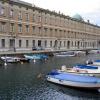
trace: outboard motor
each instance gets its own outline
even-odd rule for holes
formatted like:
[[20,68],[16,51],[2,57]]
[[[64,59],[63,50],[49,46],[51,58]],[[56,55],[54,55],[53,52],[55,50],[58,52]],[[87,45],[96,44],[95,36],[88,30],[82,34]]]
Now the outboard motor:
[[93,64],[93,60],[90,59],[86,61],[86,64]]
[[66,71],[67,70],[66,65],[62,65],[61,68],[62,71]]

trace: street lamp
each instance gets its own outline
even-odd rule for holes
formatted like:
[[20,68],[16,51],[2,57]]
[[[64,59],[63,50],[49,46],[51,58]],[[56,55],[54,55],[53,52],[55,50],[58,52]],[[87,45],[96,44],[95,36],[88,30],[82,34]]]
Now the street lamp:
[[61,43],[60,39],[58,39],[58,40],[58,48],[60,51]]
[[84,39],[82,39],[83,44],[82,42],[83,45],[83,50],[85,45],[84,43]]
[[15,53],[16,51],[15,43],[16,39],[16,36],[13,36],[13,49]]

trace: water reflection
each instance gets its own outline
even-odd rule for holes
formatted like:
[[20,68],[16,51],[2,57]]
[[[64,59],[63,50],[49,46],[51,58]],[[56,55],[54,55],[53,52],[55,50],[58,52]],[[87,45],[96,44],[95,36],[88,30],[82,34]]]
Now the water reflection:
[[100,98],[100,93],[88,91],[89,92],[85,91],[79,90],[66,87],[64,87],[53,84],[46,83],[45,85],[44,83],[45,86],[40,87],[37,92],[36,95],[38,95],[34,98],[37,100],[39,100],[41,97],[41,100],[99,100]]

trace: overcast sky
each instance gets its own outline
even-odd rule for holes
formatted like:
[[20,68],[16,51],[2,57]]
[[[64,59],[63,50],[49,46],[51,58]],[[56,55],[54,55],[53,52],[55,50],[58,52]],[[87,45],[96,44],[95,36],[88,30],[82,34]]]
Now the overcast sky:
[[57,12],[61,11],[59,12],[66,14],[64,15],[68,15],[72,17],[72,16],[76,14],[80,14],[85,20],[90,20],[91,23],[96,24],[100,26],[100,0],[21,0],[27,2],[34,4],[34,5],[39,7],[41,8],[48,9],[52,11],[55,10]]

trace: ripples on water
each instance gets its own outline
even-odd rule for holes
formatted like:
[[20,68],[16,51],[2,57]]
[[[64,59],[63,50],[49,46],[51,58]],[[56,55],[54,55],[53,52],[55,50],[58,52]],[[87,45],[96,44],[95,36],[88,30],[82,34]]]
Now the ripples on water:
[[[10,64],[6,67],[2,66],[0,68],[0,100],[100,100],[100,93],[92,92],[90,91],[86,92],[88,91],[79,90],[71,88],[65,87],[58,85],[47,82],[45,78],[45,75],[53,69],[55,69],[60,68],[63,64],[68,66],[69,67],[74,65],[78,63],[83,63],[89,58],[99,59],[100,57],[99,55],[89,55],[87,56],[80,57],[76,57],[56,58],[57,57],[49,58],[46,62],[42,61],[39,61],[35,63],[32,62],[28,64],[29,63],[23,64]],[[41,73],[42,74],[42,78],[38,78],[37,76]]]

